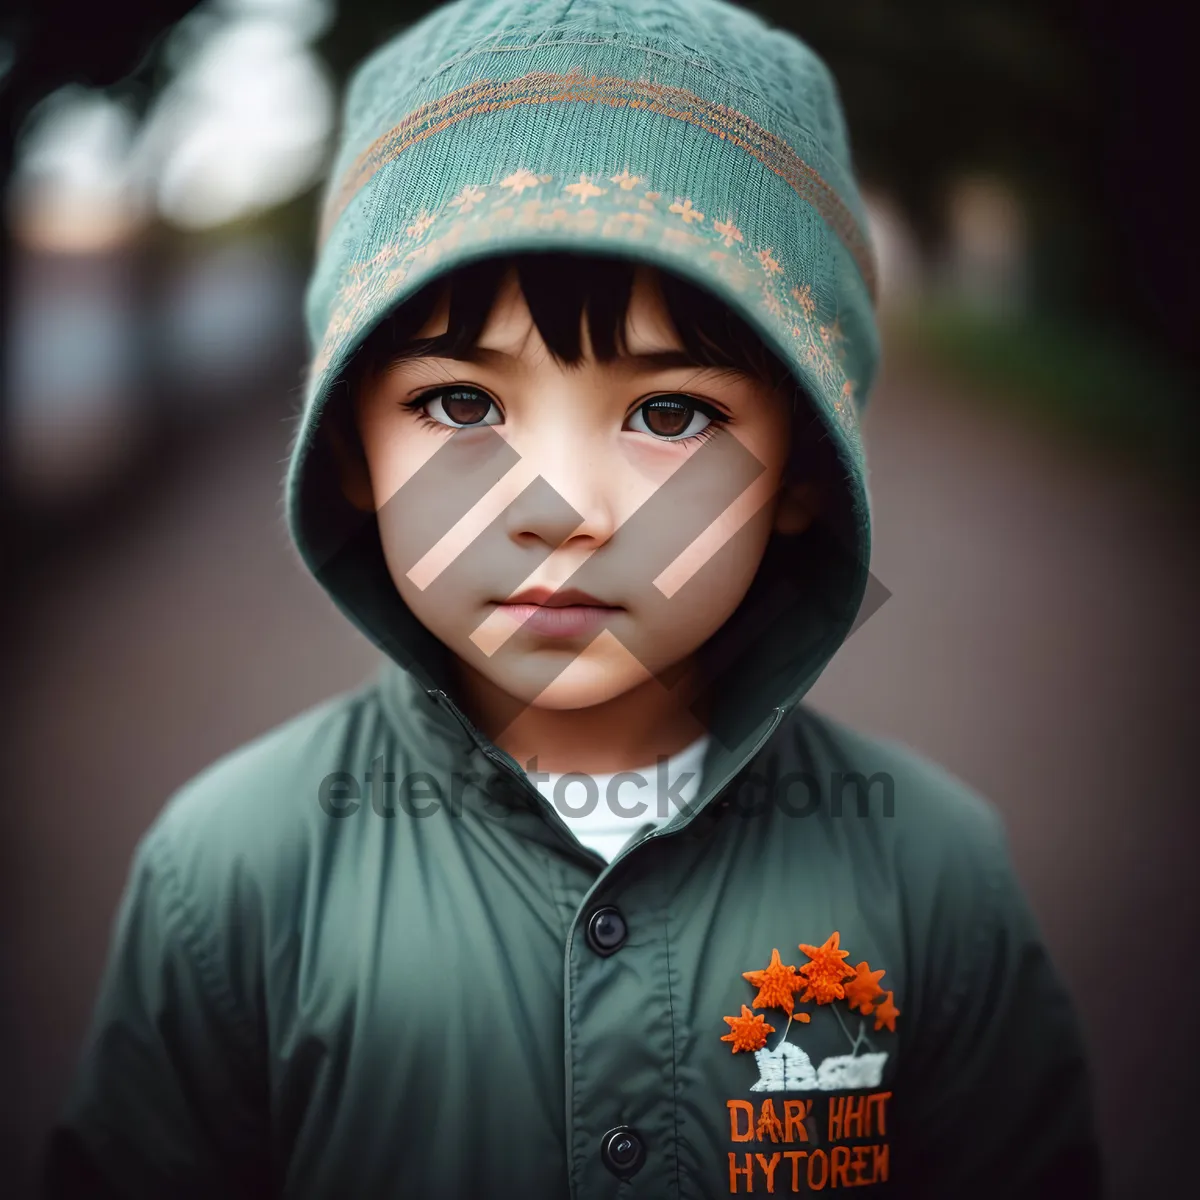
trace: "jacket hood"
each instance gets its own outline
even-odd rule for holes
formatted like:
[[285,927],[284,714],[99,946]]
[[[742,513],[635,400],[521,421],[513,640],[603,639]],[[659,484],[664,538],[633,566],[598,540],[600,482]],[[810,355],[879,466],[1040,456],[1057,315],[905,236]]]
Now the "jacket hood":
[[705,796],[736,771],[803,696],[855,624],[869,582],[870,520],[859,422],[878,364],[873,261],[836,88],[825,66],[801,40],[719,0],[663,0],[651,9],[607,0],[494,2],[446,5],[384,45],[358,69],[348,89],[338,152],[327,188],[319,250],[305,305],[312,356],[304,408],[286,479],[288,521],[300,555],[343,612],[410,678],[413,691],[457,712],[449,654],[404,605],[385,565],[376,521],[344,500],[324,424],[331,406],[350,402],[342,375],[358,347],[379,322],[441,274],[476,259],[533,250],[560,250],[634,259],[673,273],[713,294],[737,312],[788,367],[812,407],[796,431],[827,460],[831,491],[821,524],[796,538],[774,537],[748,596],[706,650],[716,707],[708,722],[714,740],[705,769]]

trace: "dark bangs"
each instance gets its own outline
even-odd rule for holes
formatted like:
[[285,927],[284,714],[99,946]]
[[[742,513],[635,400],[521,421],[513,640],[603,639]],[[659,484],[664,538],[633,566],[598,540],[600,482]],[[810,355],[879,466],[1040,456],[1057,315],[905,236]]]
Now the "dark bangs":
[[[349,367],[352,384],[361,384],[398,360],[427,356],[466,359],[477,344],[507,272],[514,267],[532,319],[551,354],[564,366],[577,366],[583,359],[582,325],[585,319],[595,359],[604,363],[624,355],[627,314],[637,262],[554,252],[522,254],[473,262],[428,285],[371,333]],[[736,313],[711,295],[664,271],[655,272],[666,306],[686,355],[699,367],[737,370],[774,388],[790,388],[790,372]],[[434,338],[415,337],[448,288],[449,296],[448,331]]]

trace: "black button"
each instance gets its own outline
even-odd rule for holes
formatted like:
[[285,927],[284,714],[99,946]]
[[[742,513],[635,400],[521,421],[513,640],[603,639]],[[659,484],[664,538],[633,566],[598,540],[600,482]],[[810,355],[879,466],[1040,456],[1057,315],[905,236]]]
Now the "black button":
[[626,939],[628,930],[625,921],[619,910],[612,906],[604,906],[594,911],[586,926],[586,940],[593,951],[600,956],[607,956],[619,949]]
[[639,1135],[630,1126],[618,1126],[608,1131],[601,1139],[601,1158],[607,1168],[619,1178],[626,1179],[634,1175],[644,1164],[646,1156],[645,1146]]

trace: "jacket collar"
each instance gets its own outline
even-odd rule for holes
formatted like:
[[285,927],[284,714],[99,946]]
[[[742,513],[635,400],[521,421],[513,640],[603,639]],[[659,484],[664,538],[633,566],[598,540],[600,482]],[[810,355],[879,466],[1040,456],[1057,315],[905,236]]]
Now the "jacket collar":
[[[401,745],[420,746],[424,758],[447,772],[470,770],[480,777],[497,776],[505,782],[486,797],[473,788],[463,791],[463,809],[488,807],[494,817],[497,804],[536,813],[558,831],[552,839],[557,845],[560,832],[574,848],[577,844],[560,817],[528,779],[518,762],[479,732],[443,689],[424,685],[395,662],[385,661],[380,670],[378,689],[383,709]],[[752,722],[732,720],[718,712],[713,724],[699,791],[689,806],[649,836],[666,836],[686,828],[712,805],[729,784],[756,756],[786,715],[786,709],[778,706]]]

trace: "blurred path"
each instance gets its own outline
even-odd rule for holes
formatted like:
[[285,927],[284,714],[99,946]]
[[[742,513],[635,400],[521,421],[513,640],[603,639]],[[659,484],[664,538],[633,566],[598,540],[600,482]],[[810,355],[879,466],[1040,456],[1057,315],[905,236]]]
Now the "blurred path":
[[[877,391],[869,438],[878,533],[874,572],[894,595],[842,651],[813,694],[814,703],[868,730],[897,737],[938,759],[998,804],[1007,817],[1019,870],[1081,1009],[1092,1045],[1116,1197],[1151,1194],[1177,1178],[1174,1157],[1196,1112],[1187,1034],[1175,1044],[1198,973],[1188,960],[1197,943],[1190,788],[1183,762],[1191,665],[1185,659],[1197,580],[1189,515],[1113,465],[1074,459],[968,404],[912,368],[893,368]],[[133,844],[173,789],[220,754],[339,689],[354,685],[374,666],[375,654],[303,573],[284,536],[277,499],[289,429],[277,408],[247,415],[201,449],[141,513],[31,582],[35,599],[5,654],[8,905],[5,911],[8,1096],[18,1180],[28,1177],[30,1148],[44,1134],[74,1061]]]

